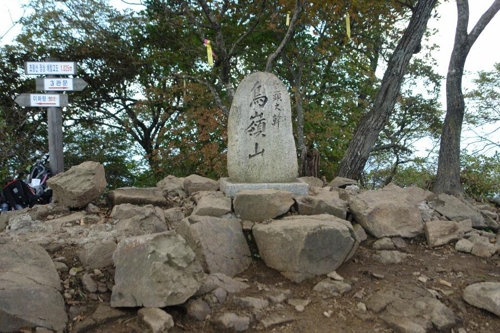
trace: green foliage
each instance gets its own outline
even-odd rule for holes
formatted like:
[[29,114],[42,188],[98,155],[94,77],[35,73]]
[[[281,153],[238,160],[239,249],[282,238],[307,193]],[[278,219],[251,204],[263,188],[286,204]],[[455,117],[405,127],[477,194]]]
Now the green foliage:
[[[12,101],[14,94],[34,91],[34,80],[20,75],[24,60],[43,60],[49,56],[79,62],[78,75],[90,84],[84,91],[70,94],[70,104],[63,112],[66,168],[91,158],[104,164],[110,186],[148,186],[168,175],[185,176],[194,173],[214,178],[226,176],[227,114],[235,88],[245,75],[265,68],[266,59],[276,48],[287,31],[286,14],[294,8],[294,1],[230,1],[146,0],[144,10],[121,12],[109,6],[107,0],[31,0],[29,4],[33,14],[23,19],[23,29],[16,44],[3,49],[0,77],[7,84],[0,86],[0,120],[3,166],[1,172],[6,174],[23,167],[34,157],[46,152],[47,141],[45,110],[16,107]],[[317,148],[321,155],[321,174],[331,180],[361,116],[369,110],[378,87],[377,67],[392,51],[396,42],[403,32],[401,22],[408,19],[410,11],[398,1],[328,1],[309,1],[300,17],[290,42],[275,63],[274,71],[290,90],[297,141]],[[375,160],[391,161],[378,167],[393,171],[392,161],[396,160],[398,165],[410,159],[413,143],[421,137],[438,135],[439,119],[436,78],[429,59],[423,58],[410,65],[406,91],[402,91],[394,116],[381,137],[373,154]],[[215,56],[215,66],[206,65],[205,38],[211,40]],[[426,78],[425,85],[433,99],[415,93],[415,81]],[[345,33],[345,12],[350,14],[352,37],[348,40]],[[304,125],[298,125],[302,115]]]
[[467,155],[466,152],[462,152],[460,180],[467,195],[477,199],[493,198],[500,193],[500,154],[496,153],[492,156],[476,155]]

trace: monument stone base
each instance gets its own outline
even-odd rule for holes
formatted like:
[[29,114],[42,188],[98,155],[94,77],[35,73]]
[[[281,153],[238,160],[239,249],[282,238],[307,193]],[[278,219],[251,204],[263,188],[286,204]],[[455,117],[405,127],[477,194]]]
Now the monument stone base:
[[277,183],[239,183],[233,182],[228,178],[221,178],[219,182],[220,182],[220,190],[225,193],[227,197],[234,198],[238,191],[243,190],[252,190],[271,189],[288,191],[298,196],[308,196],[308,191],[309,185],[298,178],[295,182]]

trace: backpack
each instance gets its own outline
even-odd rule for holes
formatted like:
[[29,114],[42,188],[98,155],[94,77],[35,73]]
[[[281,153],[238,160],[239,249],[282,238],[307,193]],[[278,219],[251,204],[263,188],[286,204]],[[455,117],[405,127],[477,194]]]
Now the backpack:
[[36,196],[39,198],[39,203],[49,203],[51,199],[52,195],[52,190],[48,186],[46,182],[52,175],[50,168],[47,165],[49,155],[47,154],[44,158],[36,162],[31,166],[27,180],[27,182],[34,191]]
[[37,203],[37,197],[34,192],[25,182],[20,179],[16,179],[11,181],[6,184],[2,191],[3,196],[5,200],[9,205],[17,210],[32,206]]

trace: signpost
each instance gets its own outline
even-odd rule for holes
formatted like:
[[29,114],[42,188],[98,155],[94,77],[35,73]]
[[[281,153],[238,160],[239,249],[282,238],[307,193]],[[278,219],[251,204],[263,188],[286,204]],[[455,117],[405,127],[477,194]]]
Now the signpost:
[[76,75],[76,62],[59,62],[55,61],[37,62],[31,62],[27,61],[29,62],[25,62],[25,74],[28,75]]
[[36,90],[41,91],[81,91],[87,86],[87,82],[80,78],[36,78]]
[[44,62],[25,62],[25,75],[47,75],[47,78],[36,78],[36,89],[42,91],[49,92],[44,94],[21,94],[15,98],[15,102],[19,105],[25,107],[47,107],[50,166],[53,175],[63,171],[64,169],[62,134],[62,107],[68,106],[68,95],[54,93],[57,91],[82,91],[88,84],[81,78],[54,77],[64,75],[75,75],[77,67],[76,62],[61,62],[53,58],[49,58]]
[[15,101],[18,105],[26,107],[64,107],[68,105],[68,95],[58,94],[21,94],[16,97]]

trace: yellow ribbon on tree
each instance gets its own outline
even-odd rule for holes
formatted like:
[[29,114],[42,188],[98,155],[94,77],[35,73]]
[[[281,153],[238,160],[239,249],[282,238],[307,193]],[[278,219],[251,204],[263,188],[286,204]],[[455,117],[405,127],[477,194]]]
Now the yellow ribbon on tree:
[[287,12],[286,22],[286,26],[289,26],[290,24],[290,11]]
[[346,15],[346,29],[347,37],[349,40],[351,36],[350,23],[350,17],[348,12]]
[[207,49],[207,53],[208,63],[210,66],[213,66],[213,53],[211,45],[210,40],[206,39],[205,38],[204,43]]

